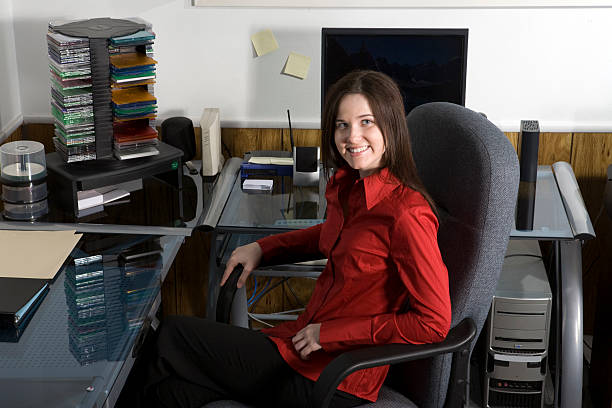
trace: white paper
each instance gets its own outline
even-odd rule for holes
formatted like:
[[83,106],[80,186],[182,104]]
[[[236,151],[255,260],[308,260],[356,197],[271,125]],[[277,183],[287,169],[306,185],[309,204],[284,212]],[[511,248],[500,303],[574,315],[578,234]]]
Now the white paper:
[[293,157],[252,157],[247,161],[252,164],[257,164],[286,165],[293,165]]
[[115,189],[103,194],[103,203],[106,204],[119,199],[130,195],[131,194],[127,191],[119,189]]
[[65,260],[76,245],[82,234],[75,234],[75,230],[63,231],[26,231],[0,230],[0,257],[2,264],[0,271],[0,277],[51,279],[56,275]]
[[268,191],[272,190],[273,184],[273,180],[255,179],[246,179],[243,183],[243,188],[245,189],[256,190]]
[[78,210],[82,210],[103,204],[103,195],[99,192],[94,189],[90,190],[77,191],[78,206]]

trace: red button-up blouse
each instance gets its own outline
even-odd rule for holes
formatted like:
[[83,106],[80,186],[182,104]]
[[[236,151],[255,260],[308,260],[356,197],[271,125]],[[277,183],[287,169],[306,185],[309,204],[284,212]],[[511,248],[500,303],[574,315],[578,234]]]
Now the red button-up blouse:
[[[305,377],[316,381],[324,367],[342,351],[367,345],[393,343],[428,343],[442,341],[450,327],[451,313],[447,270],[442,260],[437,243],[438,221],[422,194],[402,185],[386,169],[360,180],[356,171],[342,168],[338,170],[326,186],[327,218],[324,223],[309,228],[266,237],[258,241],[263,251],[262,263],[290,261],[295,254],[328,259],[327,266],[319,277],[307,307],[297,320],[263,330],[276,344],[281,355],[290,366]],[[384,366],[362,370],[349,375],[337,388],[372,402],[376,400],[389,368]],[[302,360],[294,348],[291,339],[300,329],[311,323],[321,323],[320,334],[321,350],[313,352],[308,360]],[[344,217],[340,196],[348,203],[347,218]]]

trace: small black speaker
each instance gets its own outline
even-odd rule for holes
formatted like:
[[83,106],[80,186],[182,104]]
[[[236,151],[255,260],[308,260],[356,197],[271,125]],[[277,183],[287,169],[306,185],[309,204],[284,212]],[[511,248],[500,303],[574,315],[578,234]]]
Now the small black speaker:
[[538,120],[521,120],[521,130],[519,136],[519,146],[520,178],[517,205],[516,218],[516,230],[532,230],[535,210],[535,200],[538,162],[539,138],[540,133]]
[[317,147],[296,147],[296,156],[293,158],[296,162],[296,171],[301,172],[316,172],[318,168],[318,151]]
[[190,119],[183,117],[172,117],[163,121],[161,126],[162,140],[163,142],[180,149],[183,151],[182,161],[189,169],[191,174],[197,174],[197,170],[190,161],[193,159],[196,153],[196,148],[195,133],[192,121]]
[[300,186],[313,186],[319,184],[319,171],[320,149],[319,147],[300,147],[294,146],[293,149],[294,162],[293,167],[293,185]]

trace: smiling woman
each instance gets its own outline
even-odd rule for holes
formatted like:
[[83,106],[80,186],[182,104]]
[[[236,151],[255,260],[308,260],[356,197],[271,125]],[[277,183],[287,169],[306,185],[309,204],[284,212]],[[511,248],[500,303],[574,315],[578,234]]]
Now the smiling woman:
[[338,151],[351,168],[358,170],[362,178],[374,173],[382,167],[382,158],[385,151],[385,140],[372,113],[367,99],[362,94],[348,94],[342,98],[339,105],[334,136],[335,144]]
[[[150,398],[146,406],[202,406],[209,402],[230,398],[257,406],[306,408],[316,381],[325,367],[343,351],[368,345],[398,343],[434,343],[444,339],[450,327],[451,315],[448,276],[437,242],[438,221],[429,198],[416,173],[401,94],[397,85],[388,75],[373,71],[355,71],[343,77],[331,87],[326,99],[322,124],[323,166],[328,174],[334,172],[326,187],[327,217],[324,222],[311,227],[268,236],[234,250],[228,260],[220,284],[242,287],[252,271],[261,266],[289,262],[299,257],[303,260],[328,259],[303,313],[295,320],[257,331],[188,317],[166,316],[161,324],[156,345],[150,355],[140,356],[149,375],[141,386],[130,387],[135,392],[123,394]],[[346,377],[334,391],[330,407],[350,408],[376,399],[390,367],[382,366],[365,369],[358,375]],[[242,268],[238,280],[229,279],[231,272],[241,264]]]

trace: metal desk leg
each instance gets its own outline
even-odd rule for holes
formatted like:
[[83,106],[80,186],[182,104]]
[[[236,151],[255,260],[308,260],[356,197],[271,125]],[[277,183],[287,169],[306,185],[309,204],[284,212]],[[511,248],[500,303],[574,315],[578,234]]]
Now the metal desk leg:
[[560,375],[557,379],[557,384],[560,384],[560,392],[556,394],[560,397],[559,406],[563,408],[582,407],[583,354],[583,298],[582,279],[581,246],[580,241],[563,241],[559,243],[561,279],[560,283],[561,295],[561,351],[557,353],[558,357],[557,364]]

